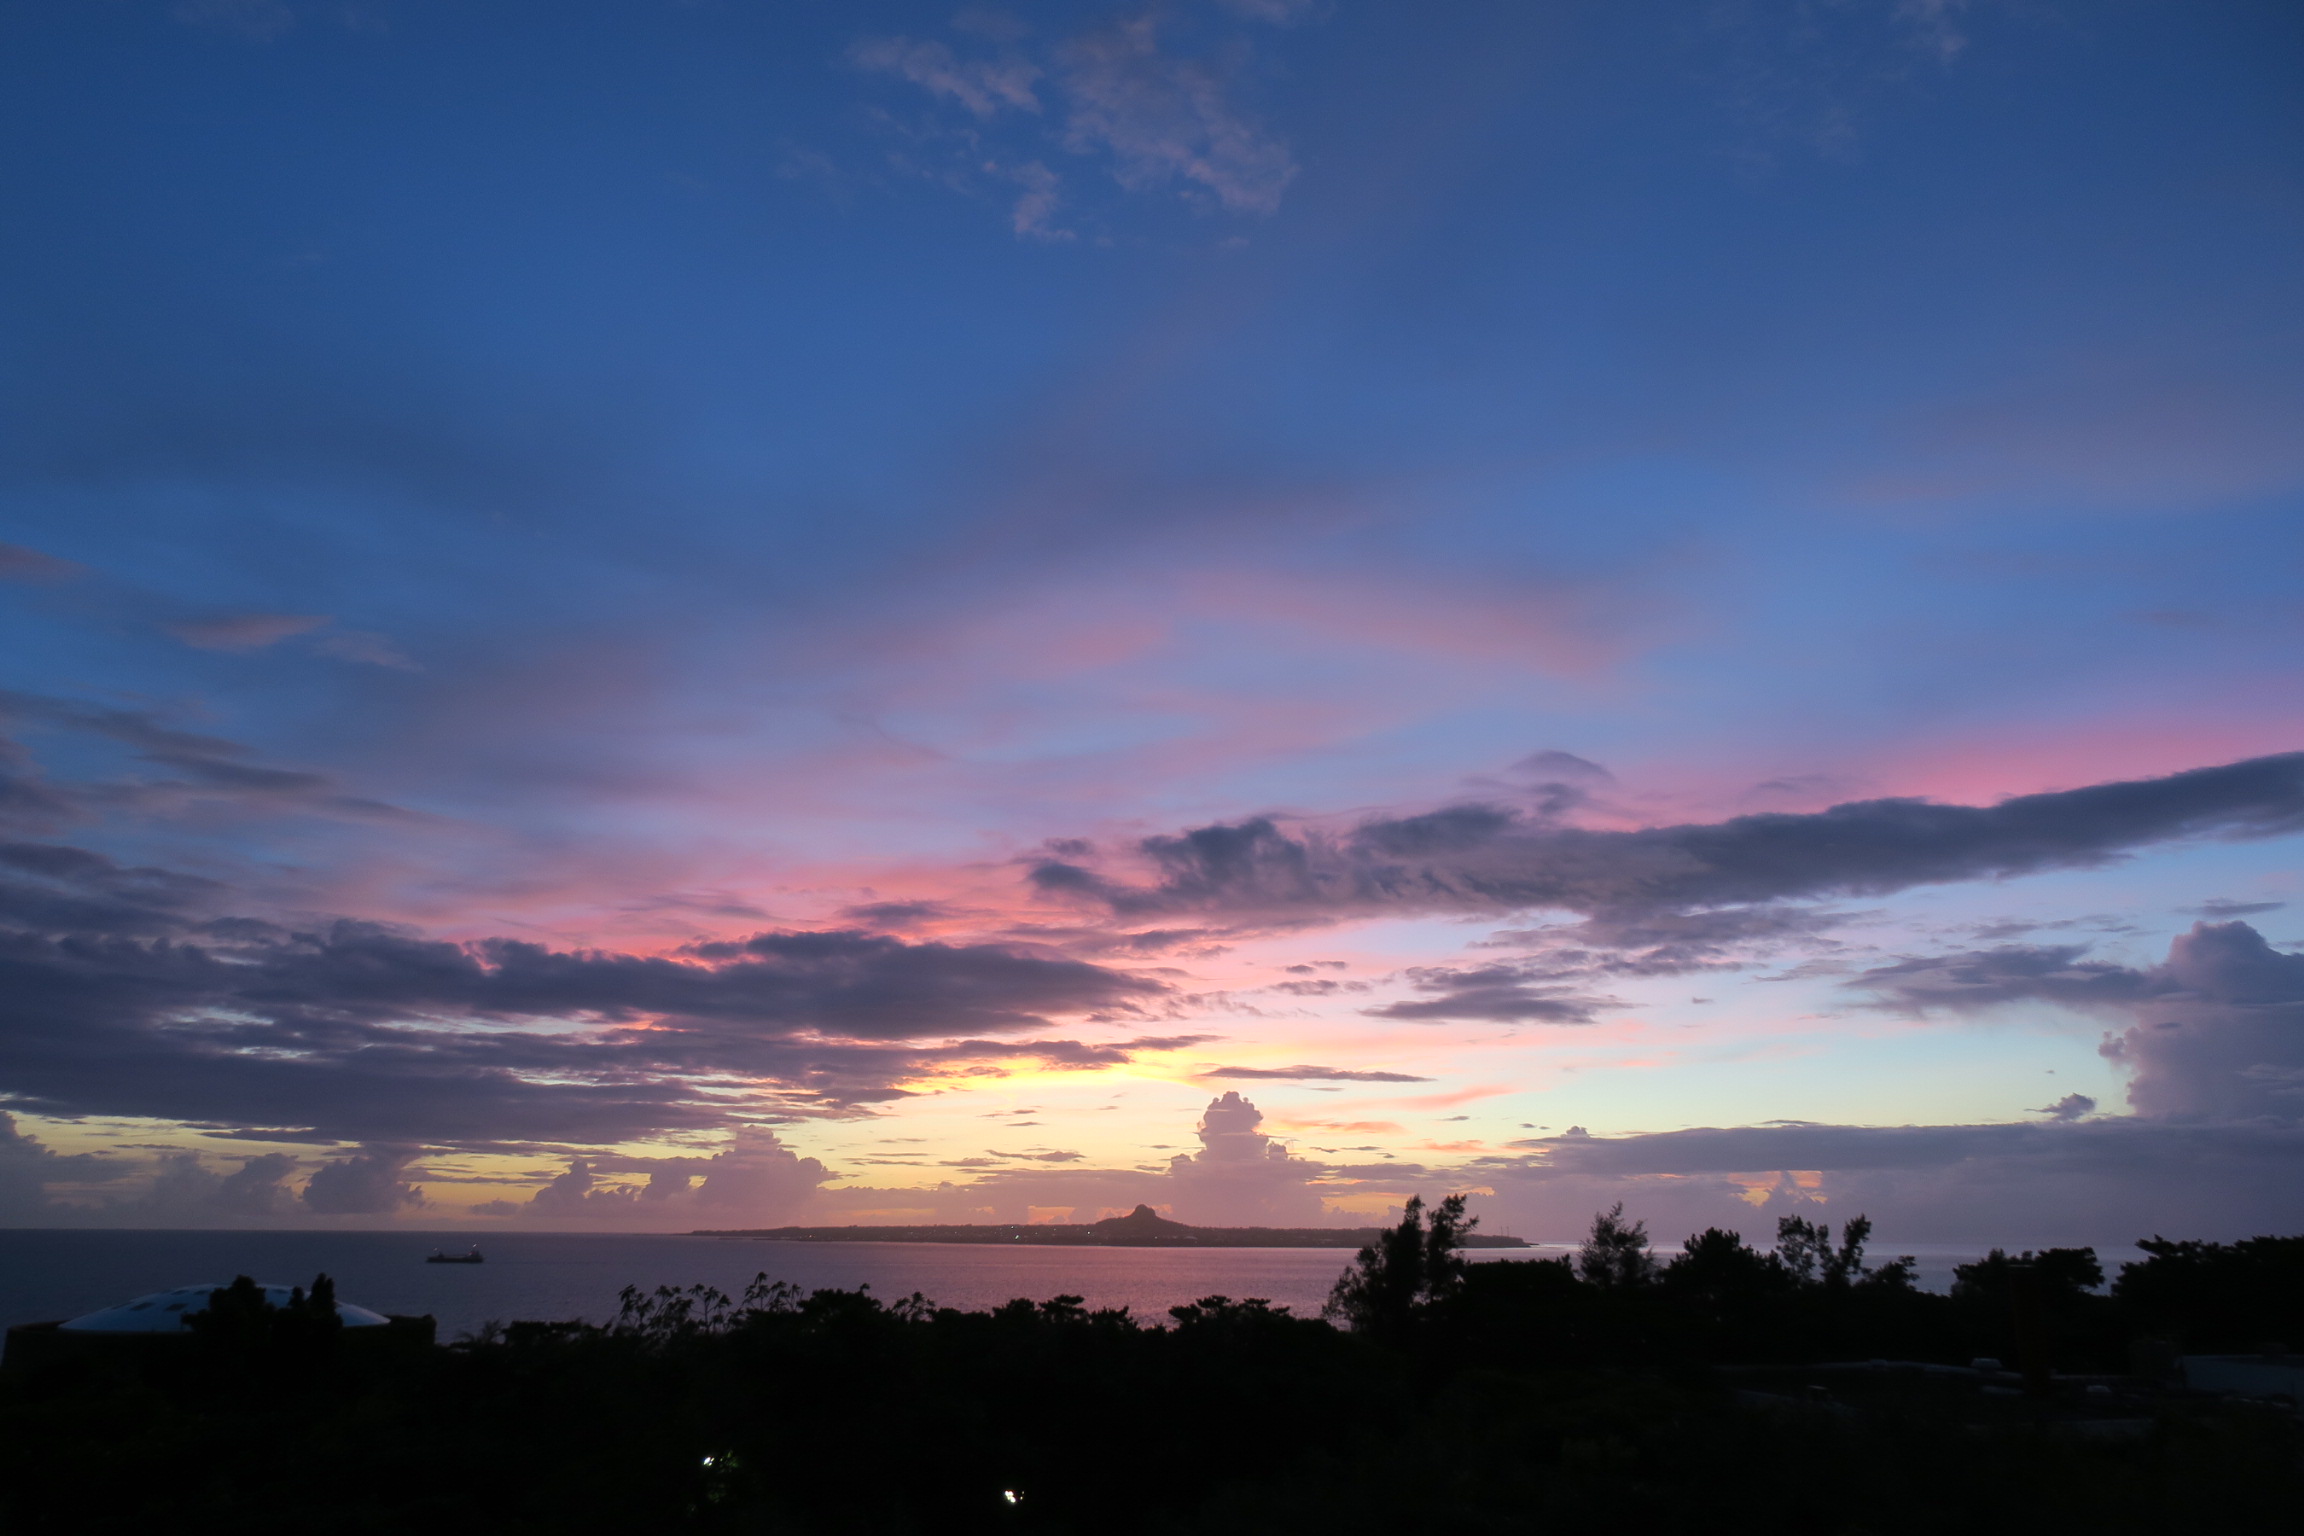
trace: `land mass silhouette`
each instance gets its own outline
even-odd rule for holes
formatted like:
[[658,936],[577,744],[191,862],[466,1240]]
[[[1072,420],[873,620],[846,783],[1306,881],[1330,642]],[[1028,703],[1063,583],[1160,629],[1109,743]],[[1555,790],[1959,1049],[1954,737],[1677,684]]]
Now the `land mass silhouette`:
[[[1378,1240],[1383,1228],[1204,1227],[1169,1220],[1141,1203],[1130,1214],[1089,1223],[994,1224],[951,1224],[905,1226],[783,1227],[763,1229],[700,1229],[689,1235],[797,1242],[897,1242],[1008,1245],[1161,1247],[1276,1247],[1358,1249]],[[1465,1234],[1462,1246],[1486,1248],[1527,1248],[1525,1239],[1507,1235]]]

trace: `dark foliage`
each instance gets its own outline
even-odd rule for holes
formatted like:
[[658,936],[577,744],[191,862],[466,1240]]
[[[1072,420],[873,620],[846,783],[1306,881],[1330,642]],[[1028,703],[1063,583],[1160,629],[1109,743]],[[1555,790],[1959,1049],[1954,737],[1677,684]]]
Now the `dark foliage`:
[[1338,1328],[1256,1300],[1208,1296],[1154,1324],[1065,1295],[971,1314],[857,1291],[802,1292],[764,1277],[734,1298],[709,1288],[626,1292],[614,1323],[521,1322],[454,1346],[359,1364],[326,1344],[322,1285],[288,1309],[266,1309],[253,1287],[219,1294],[189,1369],[146,1379],[13,1376],[0,1385],[0,1530],[32,1532],[341,1533],[978,1533],[1482,1533],[1604,1522],[1674,1533],[1781,1528],[1786,1475],[1797,1472],[1801,1524],[1848,1535],[2062,1527],[2117,1532],[2272,1524],[2304,1494],[2293,1415],[2174,1398],[2135,1400],[2104,1439],[2078,1385],[2031,1398],[1960,1372],[1824,1370],[1803,1363],[1885,1357],[1959,1364],[1997,1345],[2013,1291],[2045,1275],[2072,1328],[2052,1341],[2059,1372],[2097,1366],[2144,1322],[2215,1314],[2220,1284],[2279,1308],[2278,1276],[2298,1241],[2165,1246],[2106,1297],[2089,1288],[2093,1255],[1994,1255],[1947,1297],[1915,1291],[1898,1266],[1864,1266],[1865,1225],[1786,1228],[1774,1253],[1710,1229],[1659,1265],[1618,1210],[1596,1223],[1597,1279],[1564,1260],[1463,1264],[1450,1246],[1470,1225],[1450,1200],[1412,1210],[1337,1286]]
[[2125,1267],[2112,1289],[2115,1300],[2137,1328],[2201,1351],[2243,1351],[2304,1346],[2304,1236],[2261,1236],[2230,1244],[2168,1240],[2156,1236],[2138,1243],[2151,1258]]
[[1426,1310],[1456,1294],[1469,1267],[1458,1252],[1478,1221],[1464,1217],[1465,1197],[1450,1194],[1426,1216],[1420,1196],[1408,1199],[1401,1223],[1358,1252],[1354,1266],[1338,1279],[1325,1308],[1325,1315],[1364,1335],[1394,1340],[1404,1336]]

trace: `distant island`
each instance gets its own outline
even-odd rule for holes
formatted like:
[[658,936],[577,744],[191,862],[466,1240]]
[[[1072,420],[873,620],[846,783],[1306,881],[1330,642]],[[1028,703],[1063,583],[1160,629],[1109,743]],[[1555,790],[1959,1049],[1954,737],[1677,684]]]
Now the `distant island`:
[[[1085,1224],[963,1224],[907,1226],[788,1227],[764,1229],[700,1229],[689,1235],[791,1242],[895,1242],[1010,1245],[1239,1248],[1258,1247],[1359,1249],[1376,1241],[1382,1228],[1198,1227],[1166,1219],[1141,1203],[1128,1215]],[[1470,1234],[1462,1240],[1466,1248],[1529,1248],[1524,1238],[1505,1235]]]

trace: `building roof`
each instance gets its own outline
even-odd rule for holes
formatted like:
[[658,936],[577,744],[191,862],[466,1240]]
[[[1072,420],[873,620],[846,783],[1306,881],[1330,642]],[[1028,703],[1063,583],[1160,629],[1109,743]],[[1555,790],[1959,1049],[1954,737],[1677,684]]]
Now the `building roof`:
[[[223,1286],[205,1283],[146,1295],[61,1323],[61,1330],[102,1333],[174,1332],[186,1326],[188,1316],[208,1309],[211,1294]],[[384,1326],[389,1322],[385,1316],[353,1304],[338,1302],[337,1314],[344,1327]],[[276,1307],[285,1307],[290,1300],[291,1286],[261,1285],[266,1301]]]

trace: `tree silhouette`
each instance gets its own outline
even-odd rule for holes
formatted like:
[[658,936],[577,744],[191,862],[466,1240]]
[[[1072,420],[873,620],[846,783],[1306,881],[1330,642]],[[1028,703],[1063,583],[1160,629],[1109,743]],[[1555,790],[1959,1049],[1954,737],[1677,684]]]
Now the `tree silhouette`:
[[1791,1278],[1779,1258],[1750,1248],[1738,1232],[1709,1227],[1702,1233],[1689,1236],[1681,1252],[1662,1271],[1660,1279],[1672,1292],[1701,1299],[1716,1308],[1736,1300],[1788,1290]]
[[1876,1269],[1867,1266],[1864,1253],[1873,1227],[1867,1216],[1859,1214],[1843,1224],[1840,1245],[1833,1246],[1829,1223],[1810,1222],[1794,1215],[1779,1218],[1776,1259],[1800,1286],[1819,1285],[1836,1288],[1860,1284],[1909,1289],[1915,1260],[1906,1255]]
[[1626,1223],[1623,1218],[1624,1204],[1619,1200],[1609,1211],[1596,1214],[1591,1232],[1578,1254],[1577,1271],[1585,1282],[1605,1291],[1631,1291],[1643,1285],[1654,1275],[1654,1264],[1648,1251],[1650,1243],[1644,1222]]
[[1420,1195],[1411,1197],[1404,1208],[1402,1222],[1359,1251],[1354,1266],[1337,1279],[1322,1315],[1347,1324],[1356,1332],[1395,1337],[1410,1328],[1419,1309],[1453,1295],[1461,1286],[1466,1263],[1457,1251],[1479,1220],[1464,1216],[1465,1196],[1449,1195],[1426,1215]]

